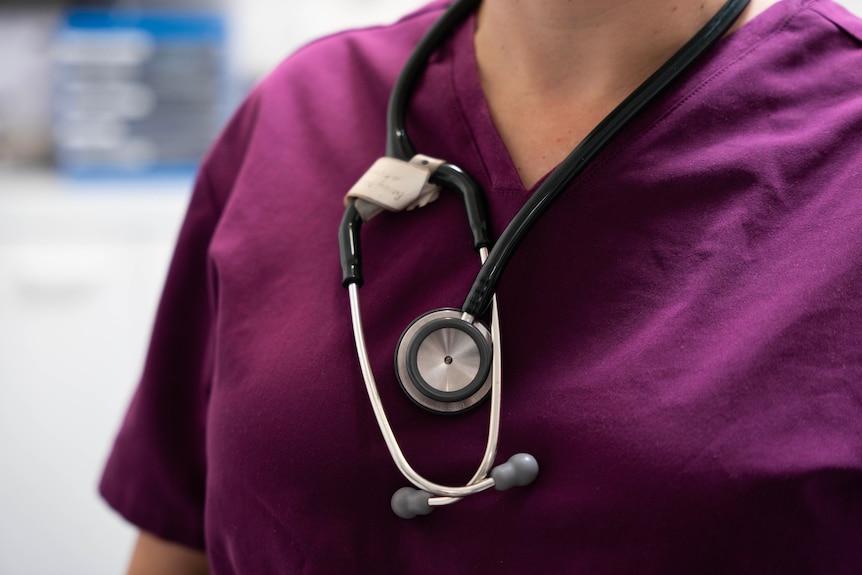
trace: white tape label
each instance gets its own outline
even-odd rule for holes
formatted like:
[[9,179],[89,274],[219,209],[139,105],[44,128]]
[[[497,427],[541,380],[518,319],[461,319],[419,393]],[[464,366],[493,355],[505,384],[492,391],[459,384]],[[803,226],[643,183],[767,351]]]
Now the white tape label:
[[417,199],[428,179],[429,175],[427,171],[403,161],[393,158],[385,157],[377,160],[352,188],[348,193],[348,197],[357,197],[376,204],[388,210],[399,211],[405,209]]
[[347,198],[359,198],[391,211],[398,211],[420,207],[436,198],[438,190],[436,186],[429,186],[428,181],[432,172],[442,161],[430,162],[424,159],[411,163],[389,157],[384,157],[377,160],[350,190],[347,194]]

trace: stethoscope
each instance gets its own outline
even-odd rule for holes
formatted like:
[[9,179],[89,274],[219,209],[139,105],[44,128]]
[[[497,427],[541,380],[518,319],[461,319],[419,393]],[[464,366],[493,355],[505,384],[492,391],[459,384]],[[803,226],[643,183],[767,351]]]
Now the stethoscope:
[[[456,0],[424,36],[403,69],[393,89],[387,113],[386,157],[379,159],[345,197],[346,208],[338,234],[344,287],[348,287],[355,342],[366,390],[381,433],[397,468],[414,487],[401,488],[391,498],[391,508],[400,517],[409,518],[430,513],[435,507],[447,505],[491,487],[501,490],[530,484],[539,472],[535,457],[522,452],[494,468],[499,434],[501,384],[500,333],[495,291],[506,265],[530,229],[622,128],[729,29],[746,7],[749,0],[729,0],[701,30],[611,113],[544,180],[492,246],[482,190],[470,176],[454,164],[417,154],[406,132],[405,122],[408,100],[431,55],[446,38],[479,5],[481,0]],[[394,211],[419,207],[435,199],[441,188],[452,188],[462,195],[475,250],[480,254],[481,267],[462,306],[431,311],[416,319],[403,333],[395,353],[395,370],[402,388],[413,402],[432,412],[451,414],[468,411],[490,395],[491,404],[485,453],[473,477],[463,486],[444,486],[428,480],[411,467],[400,448],[382,405],[366,348],[358,292],[363,282],[361,263],[360,232],[362,224],[384,209]],[[489,313],[489,327],[479,320]]]

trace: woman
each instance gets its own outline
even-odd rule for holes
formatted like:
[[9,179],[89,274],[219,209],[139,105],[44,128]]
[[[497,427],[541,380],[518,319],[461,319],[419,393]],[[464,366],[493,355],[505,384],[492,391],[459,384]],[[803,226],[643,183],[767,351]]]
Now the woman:
[[[143,531],[129,571],[144,573],[659,573],[856,573],[862,563],[862,327],[862,199],[859,194],[862,159],[862,23],[828,0],[753,0],[728,33],[617,135],[532,230],[509,265],[498,289],[504,379],[500,455],[530,451],[542,465],[534,484],[507,492],[489,491],[407,522],[390,512],[389,497],[406,483],[393,465],[365,397],[334,243],[346,192],[384,150],[386,101],[399,70],[420,36],[442,14],[445,2],[435,2],[391,26],[338,34],[299,50],[254,90],[210,153],[200,175],[165,289],[144,374],[101,483],[104,497]],[[485,189],[492,231],[498,235],[544,178],[596,124],[719,11],[723,1],[627,0],[485,0],[430,59],[409,105],[406,124],[418,151],[464,167]],[[458,197],[445,191],[438,201],[415,211],[381,214],[363,227],[365,278],[362,305],[371,361],[392,426],[408,459],[434,482],[464,485],[485,450],[486,407],[448,418],[420,410],[402,395],[391,362],[403,329],[426,310],[459,305],[477,271]]]

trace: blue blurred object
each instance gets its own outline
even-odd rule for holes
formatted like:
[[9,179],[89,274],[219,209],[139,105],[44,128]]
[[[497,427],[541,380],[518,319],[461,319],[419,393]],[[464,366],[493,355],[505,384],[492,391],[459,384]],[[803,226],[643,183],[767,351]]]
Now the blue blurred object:
[[221,126],[226,114],[229,90],[226,67],[227,34],[224,17],[216,12],[160,11],[120,9],[96,10],[68,11],[55,40],[53,71],[53,137],[56,162],[62,173],[74,176],[92,177],[186,175],[195,169]]

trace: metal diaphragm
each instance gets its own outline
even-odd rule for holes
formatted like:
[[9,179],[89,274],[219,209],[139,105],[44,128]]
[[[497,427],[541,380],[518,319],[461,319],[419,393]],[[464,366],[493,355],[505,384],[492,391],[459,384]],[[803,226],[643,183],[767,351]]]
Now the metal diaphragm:
[[490,377],[493,348],[489,330],[479,322],[469,322],[462,319],[462,311],[455,309],[441,309],[429,312],[413,322],[402,335],[397,348],[395,357],[396,371],[400,384],[410,399],[422,407],[434,412],[448,414],[463,412],[473,407],[486,397],[492,387]]

